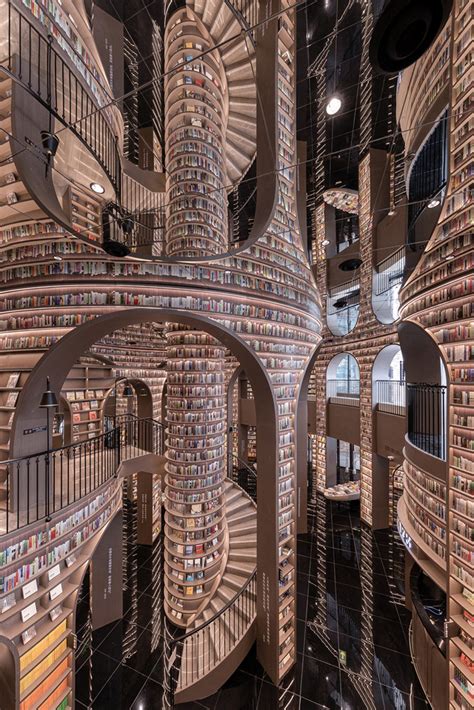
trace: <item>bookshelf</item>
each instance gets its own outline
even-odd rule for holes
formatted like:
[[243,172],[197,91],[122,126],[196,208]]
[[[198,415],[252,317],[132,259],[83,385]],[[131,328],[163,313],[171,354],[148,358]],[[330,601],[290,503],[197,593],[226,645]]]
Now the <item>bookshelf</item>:
[[115,487],[108,486],[73,505],[68,510],[54,516],[50,523],[23,529],[3,540],[0,549],[0,615],[3,635],[16,645],[18,653],[18,707],[24,709],[59,707],[70,707],[72,703],[74,661],[74,609],[77,590],[95,545],[96,538],[112,518],[121,502],[121,488],[116,482]]
[[111,367],[93,359],[85,357],[71,370],[64,384],[61,394],[60,412],[65,416],[65,433],[66,443],[75,443],[96,437],[102,432],[103,418],[103,407],[106,396],[114,382],[113,373]]
[[[294,110],[293,13],[290,9],[279,27],[275,74],[277,203],[266,233],[247,251],[214,263],[172,263],[134,258],[113,259],[100,250],[100,201],[89,193],[87,185],[75,185],[65,196],[64,207],[76,232],[90,236],[86,244],[48,218],[10,222],[0,225],[0,328],[0,349],[12,356],[38,358],[75,327],[92,318],[124,309],[173,309],[203,314],[242,338],[253,349],[268,372],[275,394],[278,416],[278,441],[268,443],[279,450],[277,477],[270,482],[275,503],[272,535],[278,547],[258,563],[268,571],[268,593],[271,599],[272,661],[266,664],[274,679],[280,680],[296,658],[294,631],[295,593],[295,453],[294,424],[296,397],[302,372],[320,336],[319,299],[307,263],[299,229],[295,204],[296,152]],[[168,616],[179,625],[186,626],[217,587],[228,544],[225,520],[221,514],[223,495],[220,482],[225,474],[226,416],[223,402],[226,348],[197,332],[170,330],[165,338],[151,336],[151,329],[130,328],[106,337],[91,350],[112,360],[114,375],[146,381],[153,396],[154,415],[161,419],[161,396],[166,373],[159,365],[167,358],[171,364],[168,379],[168,447],[166,491],[164,586]],[[168,186],[173,212],[169,217],[167,249],[178,256],[219,254],[227,240],[227,189],[230,160],[224,137],[230,98],[223,62],[216,52],[207,54],[205,60],[194,60],[207,41],[178,10],[183,21],[168,29],[170,41],[167,58],[169,83],[165,89],[167,108],[166,134],[170,181]],[[76,378],[71,387],[74,393],[100,390],[100,385]],[[204,438],[214,458],[197,459],[203,451],[193,445]],[[199,400],[206,401],[211,418],[200,420]],[[200,465],[205,473],[188,476],[185,472]],[[188,481],[203,481],[202,490],[188,487]],[[180,369],[181,362],[191,361],[190,371]],[[212,546],[202,550],[200,537]],[[192,455],[193,461],[182,460],[183,453]],[[193,573],[193,581],[179,578]],[[71,413],[67,399],[64,414]],[[71,373],[79,375],[82,364]]]
[[[465,99],[470,69],[467,57],[472,48],[471,10],[468,1],[456,0],[453,7],[452,20],[437,40],[440,50],[439,59],[429,71],[429,77],[438,76],[427,99],[434,100],[430,93],[440,91],[446,74],[452,85],[449,101],[450,174],[445,199],[437,224],[421,260],[402,292],[402,317],[414,320],[429,332],[437,343],[448,372],[448,429],[446,498],[447,504],[442,510],[445,527],[444,547],[448,596],[448,613],[451,631],[448,645],[450,706],[455,709],[472,706],[474,698],[473,683],[472,621],[474,586],[474,555],[472,517],[474,513],[474,440],[472,436],[472,416],[474,401],[474,359],[472,347],[474,304],[473,293],[472,196],[466,190],[467,162],[471,149],[472,120]],[[424,514],[434,520],[440,511],[437,504],[439,489],[430,489],[419,494],[425,497]]]

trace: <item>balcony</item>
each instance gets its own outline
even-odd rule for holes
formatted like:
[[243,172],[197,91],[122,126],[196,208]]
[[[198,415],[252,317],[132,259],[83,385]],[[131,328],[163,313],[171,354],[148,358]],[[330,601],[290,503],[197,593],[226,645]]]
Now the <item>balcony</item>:
[[447,423],[446,419],[447,389],[445,385],[418,383],[416,384],[407,384],[408,437],[409,441],[416,447],[429,454],[442,460],[446,460],[446,449]]

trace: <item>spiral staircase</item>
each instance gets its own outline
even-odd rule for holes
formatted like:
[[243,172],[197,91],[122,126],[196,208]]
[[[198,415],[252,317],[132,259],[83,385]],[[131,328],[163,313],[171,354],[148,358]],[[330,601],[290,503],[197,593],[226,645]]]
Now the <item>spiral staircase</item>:
[[[241,180],[254,160],[256,149],[256,87],[255,76],[256,66],[255,49],[251,34],[243,29],[248,24],[245,19],[245,3],[243,13],[237,11],[234,6],[221,0],[190,0],[187,4],[196,14],[207,28],[220,53],[227,79],[228,93],[228,118],[226,136],[227,171],[230,181],[234,186]],[[249,1],[246,5],[253,8],[253,4]]]

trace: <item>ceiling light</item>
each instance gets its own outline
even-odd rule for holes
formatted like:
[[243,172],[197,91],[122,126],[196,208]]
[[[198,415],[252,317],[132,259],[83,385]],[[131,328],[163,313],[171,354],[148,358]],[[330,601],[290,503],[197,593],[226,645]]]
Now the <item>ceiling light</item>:
[[394,216],[396,212],[395,209],[390,209],[388,212],[388,216]]
[[337,96],[332,96],[329,100],[326,106],[326,113],[331,116],[335,115],[341,108],[342,104],[341,99]]
[[97,194],[102,194],[105,192],[105,188],[100,184],[96,182],[92,182],[90,185],[91,190]]
[[445,257],[447,261],[448,260],[453,260],[454,258],[455,257],[451,254],[449,255],[448,255]]
[[62,257],[57,255],[55,255],[54,254],[53,259],[57,261],[62,261]]
[[434,198],[428,202],[428,203],[427,207],[431,209],[436,207],[440,205],[440,201],[438,198]]
[[326,246],[330,244],[330,241],[328,239],[324,239],[322,242],[322,246]]

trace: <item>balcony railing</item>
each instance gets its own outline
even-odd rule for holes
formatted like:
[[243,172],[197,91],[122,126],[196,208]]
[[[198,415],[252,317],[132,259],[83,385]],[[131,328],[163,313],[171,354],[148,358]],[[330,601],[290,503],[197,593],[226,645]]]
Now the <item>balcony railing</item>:
[[374,401],[376,402],[378,410],[389,413],[404,416],[406,409],[406,382],[401,380],[377,380],[374,384]]
[[415,446],[436,457],[444,460],[446,456],[446,436],[447,432],[446,417],[446,387],[441,385],[419,383],[415,384],[407,384],[408,437]]
[[335,403],[340,404],[345,404],[351,406],[359,406],[360,388],[360,380],[335,379],[337,380],[328,380],[326,386],[326,391],[327,399],[334,400]]
[[[67,62],[55,48],[56,39],[50,34],[46,35],[46,29],[42,32],[31,22],[10,2],[8,8],[8,55],[7,69],[22,85],[29,92],[65,126],[71,130],[89,149],[106,173],[119,196],[121,188],[121,165],[116,136],[106,116],[111,110],[111,98],[84,64],[83,60],[67,45],[75,70],[71,69]],[[87,89],[82,85],[81,80],[87,85]]]
[[257,502],[257,472],[254,466],[232,454],[229,463],[229,474],[234,482],[247,493],[254,502]]
[[117,425],[111,430],[93,438],[57,449],[15,459],[0,462],[0,473],[3,497],[0,513],[0,534],[6,534],[35,522],[47,520],[50,516],[96,490],[116,475],[121,461],[132,458],[143,452],[163,453],[163,429],[162,424],[151,419],[140,419],[126,415],[117,419]]

